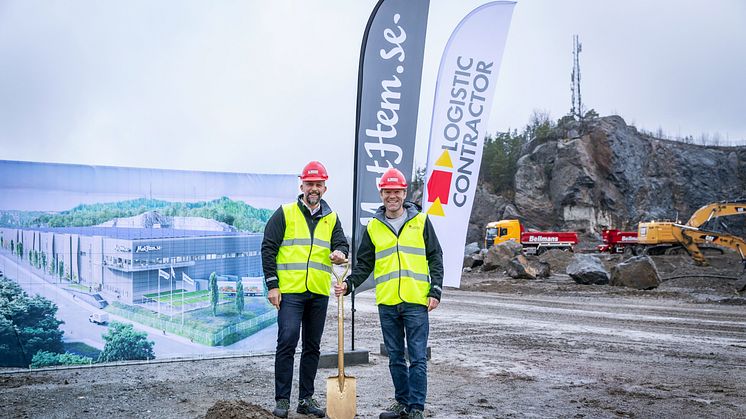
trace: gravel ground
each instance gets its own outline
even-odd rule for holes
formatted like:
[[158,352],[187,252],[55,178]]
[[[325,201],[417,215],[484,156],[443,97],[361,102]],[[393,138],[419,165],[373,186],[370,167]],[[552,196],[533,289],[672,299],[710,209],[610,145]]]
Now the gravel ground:
[[[561,273],[540,281],[514,280],[495,273],[470,273],[463,276],[461,289],[447,289],[441,306],[431,314],[429,385],[426,417],[448,418],[549,417],[577,418],[646,417],[726,418],[746,416],[746,319],[743,315],[746,299],[733,291],[733,280],[699,277],[670,279],[654,290],[640,291],[604,286],[580,286]],[[264,418],[273,407],[273,356],[254,356],[0,374],[0,400],[4,417],[96,418],[105,417],[173,418]],[[390,401],[394,391],[388,374],[387,359],[379,354],[381,335],[372,293],[365,293],[356,300],[356,348],[370,349],[370,364],[345,368],[347,373],[357,378],[358,417],[375,417]],[[737,260],[725,256],[714,260],[711,268],[693,268],[687,258],[655,259],[663,277],[716,273],[724,276],[741,273]],[[330,303],[322,351],[336,350],[336,304]],[[336,370],[321,369],[316,379],[317,397],[324,405],[326,378],[336,374]]]

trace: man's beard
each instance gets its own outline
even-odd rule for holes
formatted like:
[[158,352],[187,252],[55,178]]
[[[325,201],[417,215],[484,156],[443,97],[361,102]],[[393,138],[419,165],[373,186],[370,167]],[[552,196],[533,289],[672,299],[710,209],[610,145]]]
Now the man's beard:
[[314,206],[318,204],[321,198],[319,194],[316,194],[308,193],[305,195],[306,201],[309,205]]

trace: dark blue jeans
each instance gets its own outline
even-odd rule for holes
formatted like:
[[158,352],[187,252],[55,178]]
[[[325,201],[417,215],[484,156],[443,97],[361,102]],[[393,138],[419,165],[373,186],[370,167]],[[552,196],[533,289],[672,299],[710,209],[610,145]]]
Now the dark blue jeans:
[[[427,307],[419,304],[403,303],[394,306],[378,305],[378,309],[384,342],[389,358],[389,367],[395,390],[395,397],[398,402],[405,405],[410,409],[424,410],[427,388],[427,344],[429,332],[429,320]],[[405,338],[410,362],[408,367],[405,358]]]
[[318,367],[320,352],[320,343],[324,328],[329,297],[306,292],[304,293],[284,293],[282,297],[277,321],[278,325],[278,334],[275,361],[275,400],[284,399],[290,399],[292,385],[295,351],[302,330],[302,350],[299,371],[299,399],[310,398],[314,393],[314,382]]

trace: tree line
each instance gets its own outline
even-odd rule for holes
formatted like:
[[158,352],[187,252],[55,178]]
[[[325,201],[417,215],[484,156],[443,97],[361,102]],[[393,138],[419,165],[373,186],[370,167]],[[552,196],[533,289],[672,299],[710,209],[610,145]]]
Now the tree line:
[[274,210],[255,208],[241,201],[235,201],[225,197],[211,201],[191,202],[171,202],[144,198],[112,203],[100,203],[79,205],[69,210],[58,213],[41,213],[35,212],[33,217],[26,215],[19,211],[14,211],[13,217],[0,213],[0,226],[9,227],[84,227],[98,225],[116,218],[123,218],[135,216],[150,211],[156,211],[163,216],[174,217],[200,217],[213,219],[230,225],[241,231],[254,232],[261,232]]

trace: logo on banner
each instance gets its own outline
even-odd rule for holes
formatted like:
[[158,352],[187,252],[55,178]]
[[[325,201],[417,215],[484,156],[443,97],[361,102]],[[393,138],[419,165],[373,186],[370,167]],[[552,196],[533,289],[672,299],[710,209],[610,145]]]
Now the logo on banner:
[[426,214],[437,216],[446,216],[442,205],[448,205],[453,173],[453,164],[448,151],[446,149],[435,162],[427,184],[427,201],[431,204]]

